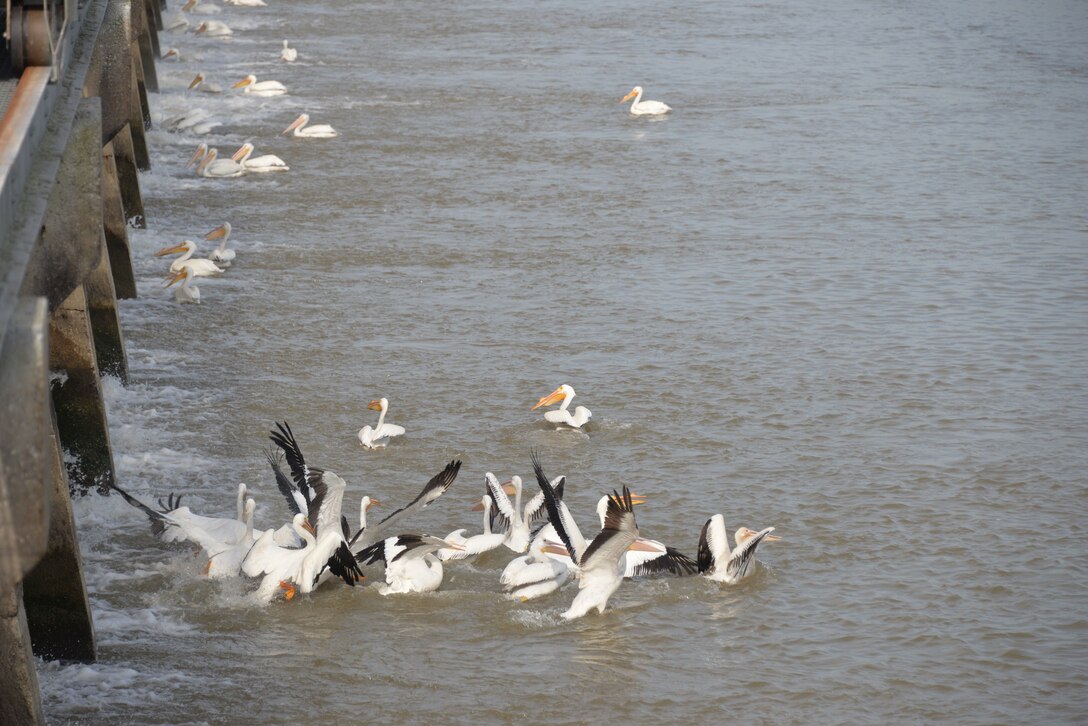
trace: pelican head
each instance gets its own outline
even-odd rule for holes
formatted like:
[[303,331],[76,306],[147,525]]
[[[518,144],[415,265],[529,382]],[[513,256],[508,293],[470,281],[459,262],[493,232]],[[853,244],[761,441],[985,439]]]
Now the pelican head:
[[255,146],[250,142],[246,142],[232,155],[231,159],[236,163],[240,163],[249,157],[253,153]]
[[186,266],[181,268],[178,272],[170,274],[165,278],[163,286],[167,288],[172,286],[178,282],[186,279],[191,276],[191,272],[190,268]]
[[[738,546],[746,542],[759,534],[760,533],[746,527],[742,527],[736,531],[734,537]],[[779,541],[783,538],[775,535],[769,534],[763,540],[769,542],[774,541]],[[773,531],[775,528],[769,528]]]
[[217,149],[213,147],[207,151],[207,153],[197,167],[196,172],[201,175],[205,169],[214,161],[216,160],[218,153]]
[[541,407],[558,403],[567,399],[571,399],[575,396],[575,392],[573,388],[567,384],[563,384],[547,396],[543,397],[538,400],[537,404],[533,406],[531,410],[535,410]]
[[307,113],[303,113],[283,131],[282,134],[287,134],[306,125],[309,121],[310,117]]
[[200,23],[196,30],[196,34],[201,34],[206,32],[208,27],[206,21]]
[[163,60],[173,58],[176,62],[181,60],[179,51],[176,47],[171,47],[159,57]]
[[421,541],[424,545],[428,545],[438,549],[451,549],[463,551],[464,547],[459,544],[448,542],[445,540],[429,535],[421,535]]
[[369,401],[367,409],[382,412],[388,411],[388,401],[385,397],[380,399]]
[[196,88],[204,82],[206,78],[202,72],[198,72],[193,79],[189,85],[187,90],[192,90]]
[[238,82],[231,87],[235,89],[244,88],[253,84],[256,82],[256,78],[254,75],[250,74]]
[[163,256],[188,252],[195,252],[197,248],[196,244],[190,240],[187,240],[172,246],[165,247],[154,253],[154,256]]
[[185,12],[189,12],[193,10],[197,3],[197,0],[188,0],[180,9]]
[[225,222],[208,233],[204,236],[204,241],[213,241],[219,239],[225,239],[229,238],[231,231],[231,225],[229,222]]
[[625,102],[640,95],[643,91],[642,86],[635,86],[630,92],[621,99],[620,99],[619,103]]
[[569,557],[570,554],[564,545],[550,541],[546,541],[540,549],[540,551],[546,554],[552,554],[564,557]]
[[187,168],[200,161],[208,154],[208,147],[206,143],[202,142],[190,158],[186,164],[186,168]]
[[371,507],[376,506],[381,506],[381,502],[368,496],[364,496],[361,501],[361,504],[364,511],[368,511]]

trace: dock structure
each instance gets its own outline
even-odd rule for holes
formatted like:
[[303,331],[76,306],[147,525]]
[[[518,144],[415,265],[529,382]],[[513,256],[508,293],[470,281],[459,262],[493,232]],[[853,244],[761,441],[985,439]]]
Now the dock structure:
[[147,92],[158,91],[155,67],[164,0],[11,0],[0,11],[6,30],[0,54],[0,724],[44,724],[34,656],[78,662],[94,661],[96,649],[70,498],[105,488],[115,477],[101,378],[105,373],[127,381],[127,360],[116,300],[137,296],[126,230],[146,225],[137,173],[150,168],[146,131],[151,123]]

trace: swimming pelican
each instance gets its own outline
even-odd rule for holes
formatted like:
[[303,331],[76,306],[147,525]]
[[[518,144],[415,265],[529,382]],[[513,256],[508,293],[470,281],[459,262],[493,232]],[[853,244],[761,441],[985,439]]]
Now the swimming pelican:
[[379,541],[359,552],[356,557],[359,562],[372,565],[380,560],[385,563],[385,579],[387,584],[379,587],[379,593],[384,595],[414,592],[428,592],[438,589],[442,581],[444,572],[442,562],[434,553],[442,549],[461,550],[461,545],[427,535],[403,534]]
[[288,171],[289,167],[280,157],[269,154],[251,158],[255,146],[251,142],[246,142],[233,154],[231,159],[242,166],[246,171],[258,173],[278,171]]
[[642,101],[643,90],[641,86],[636,86],[625,96],[618,103],[622,103],[634,97],[634,101],[629,108],[629,113],[636,116],[647,115],[662,115],[667,113],[672,109],[667,105],[658,101],[650,100]]
[[227,244],[231,233],[232,228],[230,222],[226,222],[207,233],[204,237],[204,241],[209,241],[220,240],[218,247],[209,255],[209,259],[213,262],[223,267],[229,267],[236,256],[235,250],[227,248]]
[[222,273],[224,270],[220,268],[211,260],[202,258],[190,259],[197,249],[197,245],[189,239],[178,244],[163,248],[153,254],[157,257],[181,253],[185,254],[172,262],[170,268],[170,273],[175,273],[187,267],[194,277],[210,276]]
[[445,542],[460,545],[460,550],[447,547],[439,550],[435,555],[441,560],[464,559],[490,551],[503,545],[506,539],[506,533],[492,533],[489,513],[491,501],[489,495],[484,495],[481,500],[481,509],[485,512],[483,516],[483,533],[469,537],[463,536],[467,529],[459,529],[452,532],[444,538]]
[[563,384],[548,396],[541,398],[530,410],[535,410],[540,407],[550,405],[562,401],[559,409],[546,412],[544,416],[546,420],[558,426],[564,425],[579,429],[591,419],[592,413],[589,409],[583,406],[577,406],[572,416],[567,409],[576,394],[573,388],[567,384]]
[[362,446],[366,449],[384,448],[388,442],[382,440],[405,434],[405,429],[397,424],[385,423],[385,418],[388,408],[388,401],[386,397],[368,402],[368,409],[380,412],[378,422],[373,428],[367,425],[360,429],[358,433],[358,438]]
[[255,75],[250,74],[240,81],[234,84],[231,88],[236,89],[240,88],[244,89],[243,93],[260,97],[267,97],[283,95],[287,94],[287,88],[281,83],[275,80],[258,82]]
[[[209,112],[203,109],[195,108],[180,116],[167,119],[162,123],[166,128],[179,131],[190,131],[197,134],[204,134],[221,124],[217,121],[209,119]],[[203,149],[198,149],[200,160],[206,153],[206,144]],[[187,167],[192,165],[192,159]]]
[[159,500],[160,509],[156,510],[137,499],[115,484],[107,482],[108,486],[119,493],[129,504],[145,513],[150,520],[152,533],[164,542],[175,542],[192,541],[200,545],[200,540],[224,542],[235,541],[243,535],[246,530],[244,501],[247,489],[243,483],[238,486],[236,517],[207,517],[193,513],[189,507],[180,505],[181,497],[170,494],[166,502]]
[[[573,540],[566,525],[568,520],[559,506],[560,502],[543,472],[539,461],[534,453],[533,464],[537,480],[543,492],[551,523],[578,567],[579,591],[571,605],[562,615],[565,620],[585,616],[592,608],[602,613],[609,599],[623,581],[624,553],[637,543],[639,533],[633,509],[632,495],[625,485],[622,494],[615,491],[608,497],[605,525],[589,545]],[[544,552],[562,553],[562,547],[545,544]]]
[[196,169],[197,174],[206,178],[233,178],[242,176],[245,172],[245,168],[230,159],[217,159],[218,151],[213,146],[207,153],[199,164]]
[[218,85],[206,81],[206,77],[202,72],[198,72],[189,85],[187,90],[196,90],[203,93],[218,94],[222,93],[222,88]]
[[780,537],[771,534],[775,528],[769,527],[757,532],[745,527],[738,529],[734,536],[736,545],[730,552],[723,514],[714,514],[704,525],[700,534],[698,558],[699,572],[709,579],[728,584],[736,584],[750,573],[755,562],[755,552],[762,541],[780,541]]
[[568,558],[564,561],[550,556],[542,550],[550,542],[559,538],[550,522],[544,526],[530,544],[528,554],[513,559],[504,569],[500,578],[500,583],[509,598],[523,602],[555,592],[566,582],[572,571],[573,564]]
[[[666,574],[679,576],[692,575],[699,571],[697,562],[675,549],[659,541],[639,536],[634,545],[624,553],[622,561],[625,578]],[[603,496],[598,502],[597,512],[601,527],[605,526],[608,498]],[[645,503],[646,497],[632,493],[632,502],[636,505]]]
[[223,22],[212,20],[202,22],[196,29],[196,34],[202,34],[211,37],[219,37],[223,38],[233,35],[232,29]]
[[287,62],[294,62],[298,56],[298,50],[289,47],[287,39],[283,40],[283,47],[280,55],[281,59]]
[[309,593],[324,581],[326,572],[340,578],[351,587],[364,576],[358,567],[340,531],[334,527],[314,535],[307,525],[305,514],[296,513],[290,526],[305,545],[300,549],[283,548],[274,543],[275,530],[267,529],[254,544],[241,566],[242,572],[251,577],[264,576],[256,594],[258,600],[269,602],[281,589],[286,600],[292,600],[298,592]]
[[294,137],[311,139],[322,138],[333,138],[339,134],[330,125],[324,124],[320,124],[312,126],[307,126],[311,117],[307,113],[303,113],[281,133],[286,134],[293,132]]
[[175,301],[182,304],[189,303],[200,304],[200,291],[198,287],[190,285],[193,275],[191,268],[184,267],[168,276],[164,283],[164,287],[170,287],[180,280],[182,281],[182,285],[174,291]]
[[161,60],[173,59],[176,63],[177,62],[181,61],[180,51],[175,47],[169,47],[160,57]]
[[188,0],[181,8],[182,12],[187,12],[195,14],[217,14],[221,13],[221,8],[212,4],[198,4],[197,0]]
[[189,25],[189,21],[185,14],[179,10],[179,11],[170,16],[164,17],[163,21],[164,27],[164,31],[171,32],[181,32],[187,29]]

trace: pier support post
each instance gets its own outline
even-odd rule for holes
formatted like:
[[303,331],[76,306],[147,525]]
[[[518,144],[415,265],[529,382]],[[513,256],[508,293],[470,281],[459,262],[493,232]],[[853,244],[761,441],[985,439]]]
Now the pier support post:
[[96,648],[91,611],[86,591],[68,483],[59,440],[54,422],[51,443],[52,485],[50,490],[51,508],[48,545],[43,557],[23,581],[23,599],[33,652],[43,658],[87,662],[96,661]]
[[48,345],[46,300],[39,296],[20,299],[9,322],[0,351],[0,724],[44,723],[23,601],[22,580],[46,550],[50,517],[49,466],[44,445],[49,435],[44,425],[50,419],[47,380]]
[[85,493],[92,488],[103,488],[115,479],[106,412],[101,386],[88,307],[84,289],[81,285],[63,302],[53,310],[50,323],[50,368],[57,377],[52,393],[60,439],[65,449],[76,458],[67,464],[68,475],[72,488]]
[[104,234],[101,239],[102,248],[99,265],[84,282],[98,368],[101,374],[116,376],[125,384],[128,379],[127,358],[125,350],[123,334],[118,314],[117,301],[111,270],[111,261]]
[[161,25],[161,21],[155,13],[154,3],[150,0],[139,0],[144,21],[144,30],[149,50],[149,54],[143,62],[146,73],[150,67],[150,76],[154,78],[154,84],[148,83],[148,88],[153,92],[158,92],[158,88],[155,61],[161,57],[161,50],[158,35],[158,31]]
[[120,185],[112,141],[102,148],[102,177],[101,190],[103,213],[103,228],[109,257],[116,297],[120,299],[129,299],[138,297],[131,261],[131,255]]
[[117,175],[125,223],[138,228],[146,228],[146,222],[138,178],[138,173],[130,126],[126,123],[111,139],[106,139],[112,147],[114,154],[114,162]]
[[[103,133],[102,144],[112,141],[127,123],[131,137],[127,149],[115,144],[115,152],[119,160],[124,156],[131,158],[138,169],[150,170],[150,162],[144,129],[146,99],[141,103],[134,64],[139,61],[139,54],[133,52],[134,44],[129,41],[135,37],[133,33],[132,0],[114,0],[108,4],[103,24],[94,49],[83,90],[85,97],[101,96],[103,112]],[[138,213],[126,206],[126,213],[131,219]],[[137,216],[143,221],[142,205]],[[118,163],[123,178],[126,173]]]
[[6,588],[0,589],[0,724],[45,724],[44,715],[40,698],[35,663],[31,650],[20,584],[10,589]]

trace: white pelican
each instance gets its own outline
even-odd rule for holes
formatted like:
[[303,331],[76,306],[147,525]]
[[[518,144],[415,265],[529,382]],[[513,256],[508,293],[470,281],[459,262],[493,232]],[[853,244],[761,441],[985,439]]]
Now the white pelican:
[[341,518],[342,502],[347,483],[334,472],[320,468],[308,466],[289,426],[284,422],[283,426],[277,423],[278,431],[270,431],[270,438],[284,453],[292,472],[292,478],[288,479],[281,471],[275,458],[269,453],[268,460],[273,469],[278,487],[285,498],[292,513],[306,515],[308,525],[319,537],[324,531],[332,529],[342,532]]
[[438,474],[431,478],[412,502],[396,510],[380,521],[354,534],[349,542],[355,552],[375,543],[388,536],[393,527],[407,515],[425,507],[445,493],[454,482],[460,469],[462,462],[454,459]]
[[212,579],[231,577],[238,575],[243,561],[251,549],[255,541],[253,529],[253,518],[255,510],[255,499],[247,498],[244,509],[244,521],[246,528],[241,537],[233,541],[227,541],[211,545],[201,543],[208,556],[208,562],[204,570],[205,574]]
[[[221,124],[217,121],[209,119],[209,112],[203,109],[195,108],[182,115],[164,120],[164,127],[179,131],[190,131],[197,134],[204,134]],[[206,154],[206,144],[203,149],[198,149],[200,159]],[[186,166],[192,166],[192,161]]]
[[405,429],[397,424],[385,423],[385,418],[388,408],[388,400],[384,397],[377,400],[370,401],[367,407],[371,410],[380,411],[378,421],[374,427],[367,425],[360,429],[358,433],[358,438],[362,446],[366,449],[384,448],[388,442],[382,440],[405,434]]
[[[659,541],[640,537],[623,555],[624,578],[664,574],[681,576],[694,574],[699,571],[697,562],[675,549]],[[608,497],[603,497],[598,501],[597,512],[602,530],[605,525]],[[632,502],[636,505],[645,503],[646,497],[632,493]]]
[[298,56],[298,50],[289,47],[287,39],[283,40],[283,46],[280,55],[281,59],[287,62],[294,62]]
[[245,168],[230,159],[217,159],[218,151],[213,146],[207,153],[196,169],[197,174],[207,178],[233,178],[241,176],[245,173]]
[[185,14],[180,10],[172,15],[163,18],[164,31],[171,32],[181,32],[187,29],[189,25],[189,21]]
[[250,74],[243,79],[232,86],[233,90],[240,88],[244,89],[243,93],[260,97],[267,97],[283,95],[287,94],[287,88],[281,83],[275,80],[258,82],[255,75]]
[[204,237],[204,241],[209,241],[220,240],[217,248],[209,255],[209,259],[213,262],[224,267],[229,267],[236,256],[235,250],[227,248],[227,244],[231,233],[232,228],[230,222],[226,222],[207,233]]
[[230,518],[202,516],[192,513],[188,506],[180,506],[181,496],[169,495],[167,501],[159,500],[160,510],[155,510],[132,496],[115,484],[107,483],[109,487],[115,490],[131,505],[144,512],[150,520],[152,533],[165,542],[175,542],[192,541],[199,544],[201,539],[222,542],[236,541],[245,533],[246,525],[244,521],[246,488],[244,484],[239,484],[236,517]]
[[[491,472],[486,472],[485,477],[485,489],[493,505],[491,509],[491,525],[494,530],[505,532],[507,538],[504,544],[514,552],[525,552],[528,546],[532,527],[546,520],[547,514],[544,504],[543,494],[538,494],[527,502],[523,511],[521,505],[523,491],[521,478],[515,475],[507,482],[501,485]],[[559,477],[557,481],[558,498],[562,497],[564,477]],[[507,495],[512,493],[516,498],[512,504]]]
[[179,49],[175,47],[169,47],[160,57],[161,60],[173,59],[176,62],[182,61]]
[[187,12],[195,14],[220,14],[222,9],[215,5],[209,3],[205,4],[198,4],[197,0],[188,0],[181,8],[182,12]]
[[556,403],[562,401],[559,409],[545,412],[544,416],[546,420],[558,426],[566,425],[575,429],[579,429],[591,419],[592,413],[589,409],[583,406],[576,407],[573,415],[567,410],[576,393],[573,388],[567,384],[563,384],[548,396],[541,398],[531,410]]
[[155,253],[156,257],[181,253],[185,253],[171,264],[169,272],[176,273],[185,268],[189,269],[194,277],[209,276],[222,273],[224,270],[220,268],[211,260],[202,258],[191,259],[197,248],[197,244],[190,240],[186,240],[178,244],[163,248]]
[[503,545],[506,539],[505,533],[495,533],[491,532],[490,515],[491,498],[487,495],[483,495],[480,508],[484,510],[483,521],[483,533],[469,537],[463,536],[467,529],[459,529],[452,532],[444,538],[446,542],[459,545],[461,549],[447,548],[440,549],[437,553],[438,559],[445,561],[455,559],[464,559],[490,551]]
[[403,534],[385,539],[368,546],[357,554],[357,560],[366,564],[373,564],[380,560],[385,563],[385,579],[387,584],[378,588],[381,595],[415,592],[427,592],[437,590],[443,580],[443,564],[434,553],[441,549],[460,550],[463,546],[427,535]]
[[196,30],[196,34],[202,34],[211,37],[227,37],[233,34],[232,29],[223,22],[211,20],[201,22]]
[[246,142],[231,156],[231,160],[239,164],[248,172],[258,173],[280,171],[288,171],[289,167],[280,157],[269,154],[250,158],[255,148],[252,143]]
[[755,552],[762,541],[780,541],[780,537],[771,534],[775,528],[769,527],[757,532],[742,526],[735,534],[736,545],[730,552],[723,514],[714,514],[704,525],[700,534],[698,558],[699,572],[709,579],[730,584],[736,584],[750,573],[755,562]]
[[306,514],[296,513],[290,524],[295,533],[305,544],[301,549],[283,548],[274,543],[275,530],[267,529],[254,544],[241,566],[242,572],[251,577],[264,576],[255,596],[260,600],[268,603],[281,589],[286,600],[292,600],[298,592],[309,593],[323,581],[326,572],[339,577],[352,586],[363,577],[340,531],[334,527],[314,535],[306,523]]
[[199,288],[191,285],[193,274],[190,267],[184,267],[168,276],[164,282],[164,287],[170,287],[180,280],[183,284],[174,291],[175,301],[182,304],[189,303],[199,304],[201,298]]
[[286,134],[293,132],[293,137],[310,139],[323,138],[332,138],[338,135],[334,128],[326,124],[320,124],[311,126],[307,126],[311,117],[307,113],[303,113],[281,133]]
[[500,583],[509,598],[523,602],[552,593],[564,584],[570,576],[572,564],[568,558],[566,562],[549,556],[542,550],[549,542],[559,538],[550,522],[543,527],[530,544],[528,554],[513,559],[504,569],[500,578]]
[[222,88],[218,85],[206,81],[205,75],[199,71],[189,85],[187,90],[196,90],[203,93],[218,94],[222,93]]
[[[533,464],[538,483],[545,495],[546,506],[553,526],[578,568],[579,591],[571,605],[562,615],[565,620],[585,616],[592,608],[602,613],[610,597],[623,581],[624,553],[635,544],[639,536],[630,490],[625,486],[621,495],[614,491],[608,498],[605,525],[589,545],[571,538],[572,531],[567,528],[569,519],[560,507],[561,503],[544,474],[538,459],[533,455]],[[560,554],[564,548],[545,545],[544,550]]]
[[634,97],[634,101],[629,108],[629,113],[636,116],[647,115],[662,115],[667,113],[672,109],[667,105],[658,101],[650,100],[642,101],[643,90],[641,86],[636,86],[618,102],[622,103]]

